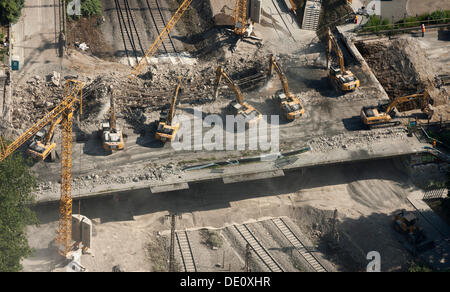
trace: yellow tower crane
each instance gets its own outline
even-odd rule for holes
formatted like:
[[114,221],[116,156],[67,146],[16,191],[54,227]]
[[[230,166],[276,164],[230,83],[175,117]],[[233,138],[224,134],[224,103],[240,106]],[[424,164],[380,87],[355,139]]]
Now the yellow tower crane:
[[247,0],[236,0],[235,11],[235,15],[234,17],[235,21],[235,25],[234,32],[238,35],[239,35],[243,36],[247,34],[247,23],[248,19],[247,12]]
[[164,38],[166,38],[175,26],[184,13],[189,7],[193,0],[184,0],[182,4],[181,4],[176,12],[166,26],[161,32],[153,43],[146,52],[145,54],[139,62],[133,69],[128,78],[135,78],[141,73],[148,61],[157,51],[163,42]]
[[72,80],[67,80],[65,85],[64,94],[64,100],[43,118],[34,125],[8,146],[0,137],[0,163],[4,160],[28,140],[50,123],[54,123],[61,118],[62,140],[61,150],[62,154],[61,167],[61,194],[59,212],[59,224],[56,241],[61,244],[59,252],[66,257],[72,248],[72,203],[71,190],[72,168],[72,123],[73,113],[77,104],[79,104],[80,114],[82,113],[82,94],[83,82]]
[[284,94],[282,93],[277,95],[277,98],[280,103],[281,108],[285,116],[289,120],[294,120],[304,115],[305,111],[304,107],[299,100],[295,96],[290,93],[287,79],[277,62],[275,60],[273,55],[270,55],[269,66],[269,76],[271,76],[274,68],[277,72],[281,81],[284,90]]

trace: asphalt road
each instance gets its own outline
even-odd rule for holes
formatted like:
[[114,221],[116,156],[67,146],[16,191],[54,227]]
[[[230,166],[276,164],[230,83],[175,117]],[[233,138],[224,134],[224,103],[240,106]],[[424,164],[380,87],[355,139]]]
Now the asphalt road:
[[[59,31],[60,27],[59,18],[59,0],[26,0],[24,8],[22,11],[22,16],[18,22],[12,26],[12,37],[13,41],[12,54],[20,57],[20,71],[12,76],[16,82],[25,82],[30,75],[44,75],[49,74],[62,66],[62,60],[59,56]],[[14,78],[14,75],[18,76]]]

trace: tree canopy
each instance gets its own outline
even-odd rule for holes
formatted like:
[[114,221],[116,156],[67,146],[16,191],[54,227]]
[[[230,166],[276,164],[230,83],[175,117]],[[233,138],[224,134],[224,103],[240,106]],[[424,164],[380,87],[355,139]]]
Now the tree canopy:
[[0,0],[0,23],[4,25],[17,22],[17,21],[21,15],[21,11],[24,6],[24,1],[26,0]]
[[25,229],[27,225],[33,224],[37,224],[37,219],[34,213],[29,207],[34,201],[32,191],[36,185],[36,181],[34,177],[31,173],[21,154],[17,153],[12,155],[4,161],[0,163],[0,258],[0,272],[14,272],[22,270],[21,259],[31,254],[31,248],[29,247]]

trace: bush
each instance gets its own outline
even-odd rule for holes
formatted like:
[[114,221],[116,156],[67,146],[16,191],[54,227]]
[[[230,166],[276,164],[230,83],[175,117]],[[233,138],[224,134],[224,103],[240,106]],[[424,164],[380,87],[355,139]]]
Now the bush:
[[32,250],[29,246],[25,230],[26,226],[32,224],[36,224],[37,220],[35,214],[30,210],[29,205],[33,203],[32,191],[36,185],[36,182],[24,160],[20,152],[12,155],[2,162],[0,162],[0,188],[1,192],[0,199],[0,272],[10,271],[14,272],[22,270],[21,260],[25,257],[31,254]]
[[205,243],[212,248],[219,248],[223,245],[223,241],[219,233],[217,232],[204,229],[205,230],[201,230],[201,234],[204,239]]
[[101,16],[102,14],[102,6],[100,0],[83,0],[82,3],[81,9],[82,15],[87,17],[96,16]]
[[26,0],[0,0],[0,24],[5,25],[17,22],[17,21],[21,15],[22,8],[24,7],[24,1]]
[[[81,15],[85,17],[97,17],[102,16],[102,9],[101,0],[81,0]],[[67,16],[72,19],[77,19],[80,17],[75,15],[76,16]],[[66,7],[71,2],[70,0],[66,0]]]
[[432,272],[432,269],[429,268],[424,265],[416,263],[412,263],[410,267],[408,268],[408,272]]

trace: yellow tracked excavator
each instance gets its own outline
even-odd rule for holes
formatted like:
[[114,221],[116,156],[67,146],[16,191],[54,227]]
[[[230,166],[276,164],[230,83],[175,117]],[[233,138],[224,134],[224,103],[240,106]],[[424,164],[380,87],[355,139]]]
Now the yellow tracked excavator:
[[[339,46],[337,42],[330,29],[328,29],[328,40],[327,63],[327,68],[329,68],[329,77],[336,88],[341,91],[346,92],[353,91],[360,86],[360,82],[353,73],[345,68],[344,63],[344,59],[342,51]],[[332,50],[333,48],[338,57],[339,67],[334,66],[330,64]]]
[[434,115],[434,111],[430,103],[429,95],[427,89],[423,93],[419,93],[407,96],[399,97],[392,101],[387,100],[378,102],[380,103],[376,106],[366,106],[361,109],[361,119],[364,124],[371,129],[374,128],[386,127],[399,125],[401,121],[394,120],[396,113],[395,111],[397,106],[403,103],[417,100],[420,101],[420,108],[429,120]]
[[230,103],[230,108],[232,109],[233,113],[236,117],[240,117],[244,119],[246,125],[252,125],[257,123],[262,118],[262,114],[252,106],[246,102],[243,101],[243,97],[242,93],[239,88],[235,85],[229,76],[223,70],[222,66],[218,66],[216,74],[216,78],[215,91],[214,95],[217,100],[219,90],[219,86],[223,77],[227,82],[228,86],[236,93],[236,100]]
[[273,55],[270,55],[269,76],[271,76],[274,68],[277,72],[281,81],[282,85],[283,85],[284,93],[278,93],[276,97],[280,104],[282,110],[285,116],[289,120],[294,120],[304,115],[305,111],[304,107],[298,99],[294,95],[290,93],[287,79],[278,64],[275,60]]
[[160,141],[165,142],[169,141],[170,142],[174,140],[177,132],[180,126],[179,123],[175,124],[173,123],[173,119],[175,115],[176,106],[178,102],[182,92],[181,83],[181,77],[179,77],[178,82],[172,102],[169,110],[166,109],[161,111],[160,118],[157,130],[155,136],[156,139]]
[[62,119],[62,114],[54,120],[53,120],[48,130],[43,129],[37,132],[33,138],[32,142],[27,150],[27,154],[32,157],[36,160],[41,161],[45,160],[50,154],[53,162],[54,159],[54,154],[55,154],[54,150],[57,145],[53,141],[54,132],[57,126],[61,123]]
[[105,150],[110,152],[124,149],[124,140],[122,131],[117,125],[116,121],[115,110],[114,95],[112,86],[109,86],[108,91],[110,98],[110,119],[103,121],[102,126],[101,124],[102,130],[102,136],[103,146]]

